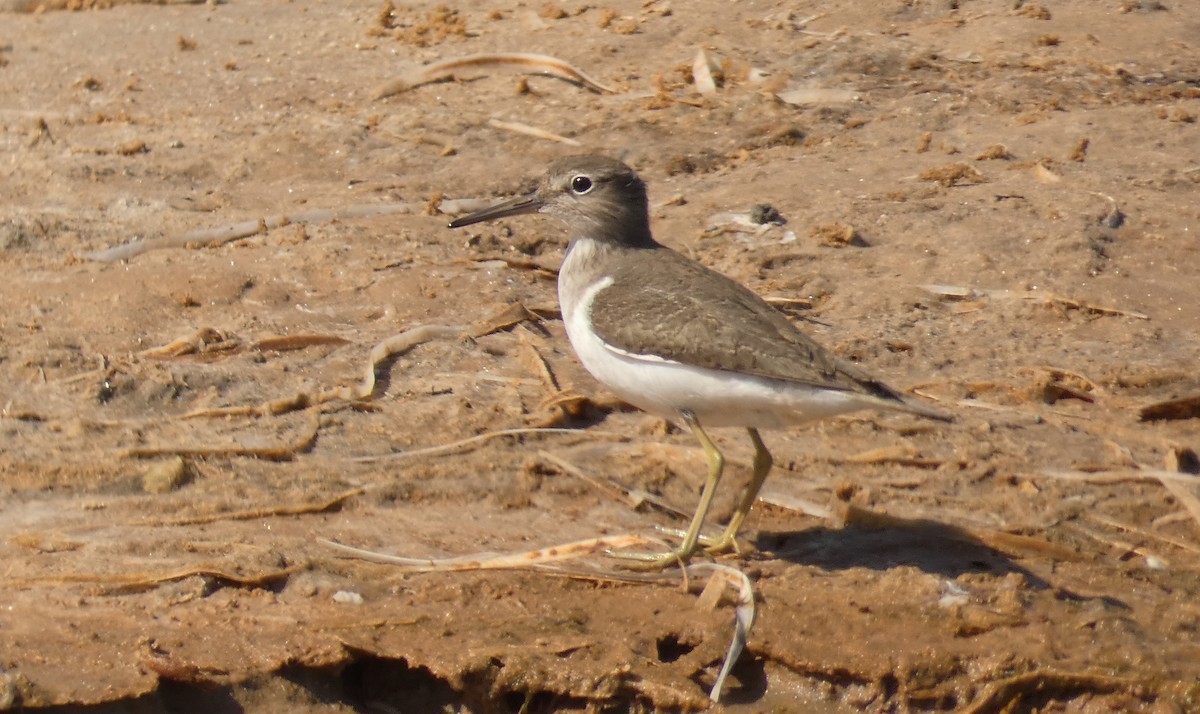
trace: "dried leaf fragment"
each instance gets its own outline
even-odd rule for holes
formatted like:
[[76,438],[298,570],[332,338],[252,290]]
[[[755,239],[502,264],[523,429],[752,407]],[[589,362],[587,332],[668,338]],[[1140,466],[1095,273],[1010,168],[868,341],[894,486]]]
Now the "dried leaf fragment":
[[695,56],[692,67],[693,82],[697,92],[703,96],[710,96],[716,93],[717,89],[717,85],[713,75],[708,56],[704,49],[700,48]]
[[132,140],[117,147],[116,151],[119,155],[126,156],[131,156],[149,152],[149,148],[145,141],[141,140]]
[[1086,154],[1090,141],[1089,137],[1082,137],[1077,141],[1069,155],[1069,160],[1082,163],[1086,159]]
[[1008,150],[1006,146],[1002,144],[994,144],[978,154],[974,160],[1009,160],[1013,158],[1012,154]]
[[852,245],[862,247],[868,245],[855,228],[847,224],[839,222],[816,225],[810,231],[810,236],[818,240],[819,244],[827,247],[840,248]]
[[1040,182],[1046,184],[1058,183],[1062,180],[1062,176],[1050,168],[1045,160],[1034,163],[1032,168],[1035,178]]
[[1051,14],[1049,10],[1037,4],[1021,4],[1018,8],[1014,10],[1012,14],[1040,20],[1051,20]]
[[555,2],[551,1],[542,6],[538,13],[542,18],[553,20],[561,19],[567,17],[568,13],[560,5]]
[[981,172],[964,162],[957,162],[925,170],[917,177],[921,180],[936,182],[946,187],[950,187],[958,185],[969,185],[983,183],[987,180]]
[[428,12],[424,19],[404,26],[392,16],[392,38],[421,47],[427,47],[441,42],[450,37],[466,38],[467,34],[466,20],[455,10],[444,5],[440,5]]

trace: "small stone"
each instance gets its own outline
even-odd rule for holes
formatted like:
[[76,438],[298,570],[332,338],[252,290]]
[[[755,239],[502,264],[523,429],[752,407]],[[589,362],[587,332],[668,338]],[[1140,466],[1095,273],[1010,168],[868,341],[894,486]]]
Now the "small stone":
[[1099,221],[1103,227],[1114,230],[1119,228],[1124,224],[1126,216],[1115,206]]
[[335,602],[346,604],[361,605],[364,603],[364,599],[362,595],[356,592],[350,591],[338,590],[332,597]]
[[768,204],[756,204],[750,209],[749,216],[749,220],[753,223],[759,225],[769,224],[782,225],[787,222],[776,208]]

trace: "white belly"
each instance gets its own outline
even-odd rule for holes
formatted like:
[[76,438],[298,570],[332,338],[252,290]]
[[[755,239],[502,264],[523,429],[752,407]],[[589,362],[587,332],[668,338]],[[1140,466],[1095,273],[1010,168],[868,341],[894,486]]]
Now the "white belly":
[[560,300],[566,331],[573,347],[583,365],[594,377],[624,400],[648,412],[670,419],[677,419],[682,411],[689,411],[705,426],[736,426],[762,428],[776,428],[870,408],[873,404],[854,393],[815,389],[807,386],[688,365],[650,355],[636,355],[611,347],[600,340],[590,328],[588,314],[595,295],[612,283],[610,278],[590,285],[576,300]]

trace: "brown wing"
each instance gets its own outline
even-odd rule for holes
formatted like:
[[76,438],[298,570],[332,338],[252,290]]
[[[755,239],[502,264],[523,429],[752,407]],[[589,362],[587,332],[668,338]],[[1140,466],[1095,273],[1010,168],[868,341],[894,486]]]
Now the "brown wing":
[[597,294],[591,306],[590,319],[595,330],[606,343],[633,354],[648,354],[699,367],[749,374],[771,379],[868,394],[887,400],[902,402],[902,397],[855,367],[837,359],[749,289],[668,249],[658,249],[652,262],[639,250],[620,256],[624,264],[611,271],[616,277],[614,284]]

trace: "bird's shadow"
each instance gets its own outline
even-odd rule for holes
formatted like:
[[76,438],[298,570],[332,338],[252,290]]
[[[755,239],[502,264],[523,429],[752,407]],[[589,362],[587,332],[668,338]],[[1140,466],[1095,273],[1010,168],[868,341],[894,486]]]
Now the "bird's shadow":
[[865,568],[881,571],[907,565],[928,573],[952,579],[964,574],[989,574],[999,577],[1012,573],[1020,574],[1032,589],[1051,590],[1056,599],[1079,602],[1096,600],[1115,610],[1130,610],[1129,605],[1118,598],[1108,595],[1082,595],[1060,585],[1055,585],[1017,563],[1011,555],[989,545],[968,529],[934,520],[901,518],[859,510],[855,519],[860,524],[838,528],[822,526],[801,531],[760,532],[755,541],[756,547],[788,562],[818,567],[831,571]]
[[1010,573],[1019,573],[1032,588],[1051,589],[1051,584],[1015,561],[1013,557],[986,544],[966,529],[930,519],[904,519],[889,517],[883,524],[850,525],[840,528],[821,526],[800,531],[763,531],[758,534],[754,544],[758,550],[772,553],[778,559],[833,571],[863,568],[880,571],[907,565],[928,573],[952,579],[964,574],[990,574],[1001,577]]

